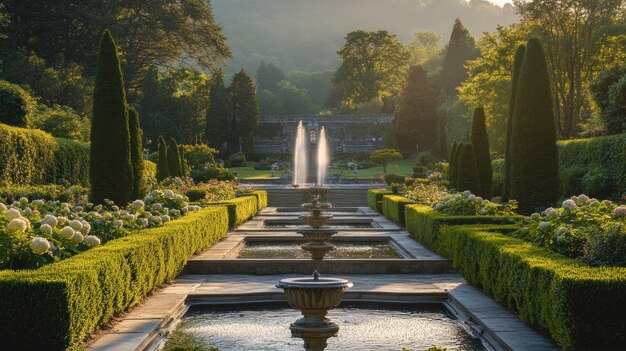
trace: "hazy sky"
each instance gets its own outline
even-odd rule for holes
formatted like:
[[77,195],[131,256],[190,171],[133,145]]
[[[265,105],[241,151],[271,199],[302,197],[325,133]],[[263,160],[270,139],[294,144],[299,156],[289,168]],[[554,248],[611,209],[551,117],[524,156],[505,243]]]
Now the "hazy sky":
[[512,3],[512,0],[487,0],[489,1],[496,4],[501,6],[507,3]]

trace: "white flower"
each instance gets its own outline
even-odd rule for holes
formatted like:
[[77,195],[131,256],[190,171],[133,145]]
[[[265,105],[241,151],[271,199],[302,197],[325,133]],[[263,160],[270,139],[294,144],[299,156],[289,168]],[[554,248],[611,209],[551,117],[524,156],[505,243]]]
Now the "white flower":
[[77,244],[82,242],[84,238],[84,235],[83,237],[82,233],[77,231],[71,239],[73,242]]
[[162,212],[164,213],[162,214],[169,214],[170,210],[167,208],[163,208]]
[[48,224],[42,224],[39,228],[41,231],[42,232],[49,235],[52,234],[53,230],[52,226]]
[[49,250],[51,249],[51,247],[50,242],[46,239],[42,237],[33,237],[29,246],[33,253],[38,254],[36,255],[41,255],[45,253]]
[[69,224],[70,227],[76,231],[80,231],[82,229],[83,225],[81,221],[74,219],[76,220],[72,220]]
[[123,225],[123,221],[121,220],[114,220],[112,224],[113,224],[113,226],[117,228],[121,228]]
[[33,213],[32,209],[30,207],[26,207],[24,210],[25,214],[29,216],[31,216]]
[[437,210],[441,210],[439,209],[443,208],[443,204],[439,203],[438,202],[435,206],[436,211]]
[[557,233],[555,234],[561,236],[567,233],[568,231],[568,229],[564,227],[560,227],[555,233]]
[[470,201],[472,201],[476,199],[476,196],[472,194],[470,195],[469,195],[467,199]]
[[601,203],[606,206],[607,206],[607,207],[612,205],[613,204],[612,201],[608,200],[603,200]]
[[577,208],[577,206],[574,200],[570,199],[563,201],[562,206],[562,208],[571,210]]
[[187,207],[190,205],[186,202],[183,202],[181,205],[181,207]]
[[39,199],[32,201],[32,204],[35,206],[43,206],[45,204],[44,200],[40,199]]
[[549,217],[555,217],[559,215],[558,210],[555,209],[551,207],[550,207],[544,211],[544,214]]
[[468,196],[469,196],[473,194],[468,190],[467,190],[463,192],[463,195]]
[[168,222],[170,221],[170,217],[168,215],[165,215],[161,216],[161,219],[163,223]]
[[542,216],[538,213],[534,213],[532,214],[531,214],[530,218],[533,219],[537,220],[538,219]]
[[58,222],[58,226],[59,225],[65,224],[68,220],[67,217],[61,216],[60,216],[56,218]]
[[480,214],[484,215],[487,214],[487,209],[485,208],[481,208],[480,213]]
[[82,222],[83,226],[81,230],[85,235],[89,234],[90,230],[91,230],[91,226],[88,222],[84,221]]
[[20,204],[25,204],[29,202],[29,200],[25,197],[21,197],[19,200]]
[[94,247],[100,245],[101,242],[99,238],[93,235],[89,235],[83,239],[83,244],[89,247]]
[[148,218],[152,217],[152,213],[147,211],[145,213],[144,211],[142,215],[144,218]]
[[3,203],[0,203],[0,214],[4,214],[7,210],[7,206]]
[[578,201],[584,204],[585,204],[589,201],[589,197],[586,195],[582,194],[577,197],[577,199]]
[[94,207],[95,212],[96,211],[101,211],[103,207],[102,204],[100,204]]
[[152,194],[148,194],[144,199],[145,202],[148,203],[152,203],[150,202],[154,201],[154,195]]
[[600,202],[596,199],[591,199],[589,203],[590,206],[596,206],[600,204]]
[[70,239],[74,236],[75,232],[75,231],[72,227],[66,226],[62,228],[59,233],[60,236],[66,239]]
[[14,232],[20,232],[24,233],[28,227],[27,223],[24,218],[19,217],[21,218],[16,218],[11,220],[7,225],[7,231],[11,233]]
[[148,220],[144,218],[141,218],[137,220],[138,225],[142,227],[144,227],[148,225]]
[[116,205],[115,205],[110,208],[114,211],[119,211],[119,207]]
[[165,191],[165,195],[169,197],[174,197],[175,195],[175,193],[171,190],[169,189]]
[[145,207],[145,203],[141,200],[136,200],[132,202],[131,207],[136,210],[139,210],[144,208]]
[[130,222],[134,221],[136,218],[136,216],[131,214],[127,214],[129,215],[126,215],[126,220]]
[[14,219],[22,217],[21,216],[21,214],[19,210],[15,208],[12,208],[5,212],[5,218],[10,221]]
[[61,203],[60,207],[64,209],[68,209],[69,208],[69,204],[64,202],[65,203]]
[[73,208],[74,212],[81,212],[85,209],[81,206],[77,206]]
[[626,206],[622,205],[617,207],[616,207],[613,212],[613,215],[616,217],[625,217],[626,215]]
[[157,216],[153,216],[152,218],[151,216],[151,221],[157,225],[161,224],[162,222],[161,217]]
[[183,195],[181,194],[177,194],[173,197],[178,201],[182,201],[183,199]]
[[158,210],[162,208],[162,204],[160,203],[156,203],[152,205],[152,207],[154,210]]
[[539,222],[538,225],[540,229],[545,229],[549,227],[550,226],[550,222],[546,221],[541,221],[543,222]]
[[455,194],[454,197],[455,200],[459,200],[463,198],[464,197],[460,194]]
[[107,220],[111,220],[113,217],[111,213],[110,212],[106,212],[103,216],[104,219]]

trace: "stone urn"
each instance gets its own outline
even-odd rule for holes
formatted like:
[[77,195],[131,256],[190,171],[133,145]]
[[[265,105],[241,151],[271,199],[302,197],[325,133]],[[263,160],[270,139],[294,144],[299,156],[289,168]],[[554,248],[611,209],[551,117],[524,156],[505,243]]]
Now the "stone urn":
[[345,291],[353,286],[353,283],[344,279],[332,278],[320,278],[316,271],[313,278],[293,278],[283,279],[275,286],[283,289],[287,297],[288,303],[293,308],[300,310],[303,316],[290,325],[291,332],[293,337],[298,337],[304,339],[304,349],[310,351],[317,351],[324,350],[327,345],[327,339],[337,334],[339,327],[335,322],[326,317],[329,310],[340,304],[343,295]]

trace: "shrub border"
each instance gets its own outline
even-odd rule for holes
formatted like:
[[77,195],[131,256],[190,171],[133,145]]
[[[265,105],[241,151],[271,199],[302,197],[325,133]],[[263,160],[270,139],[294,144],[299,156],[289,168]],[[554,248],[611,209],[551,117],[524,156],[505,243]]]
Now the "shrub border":
[[415,204],[415,202],[403,196],[399,195],[384,195],[382,201],[382,212],[384,216],[396,223],[403,225],[405,224],[405,218],[404,214],[405,206],[411,204]]
[[383,196],[393,194],[392,190],[382,189],[369,189],[367,193],[367,203],[369,207],[378,212],[381,213],[383,209],[382,206]]

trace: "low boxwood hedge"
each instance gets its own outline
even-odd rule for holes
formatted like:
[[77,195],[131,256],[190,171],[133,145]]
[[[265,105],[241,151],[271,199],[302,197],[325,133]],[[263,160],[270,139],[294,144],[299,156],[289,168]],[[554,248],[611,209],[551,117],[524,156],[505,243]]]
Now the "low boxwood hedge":
[[254,216],[257,212],[258,207],[257,202],[257,196],[243,196],[232,199],[220,202],[213,204],[216,206],[226,206],[228,211],[228,219],[229,227],[232,228],[246,221]]
[[268,196],[267,191],[263,190],[257,190],[250,193],[247,193],[239,195],[239,197],[248,196],[252,196],[256,197],[257,205],[257,212],[259,212],[268,206]]
[[415,204],[415,202],[405,197],[398,195],[384,195],[382,202],[382,213],[388,218],[394,222],[403,225],[405,224],[405,220],[404,211],[406,205],[411,204]]
[[132,235],[118,239],[60,262],[31,271],[0,271],[0,336],[3,348],[14,350],[74,350],[89,335],[115,315],[136,304],[158,285],[175,277],[181,270],[190,256],[207,248],[227,234],[228,224],[227,209],[223,206],[205,208],[158,228],[141,230]]
[[378,212],[382,212],[382,206],[383,196],[393,194],[392,191],[385,189],[369,189],[367,193],[367,200],[368,206]]
[[461,271],[468,282],[477,286],[517,313],[521,319],[535,326],[548,331],[564,350],[622,350],[626,344],[626,268],[589,267],[550,250],[519,239],[493,232],[487,232],[464,226],[442,226],[439,237],[438,252],[452,260],[455,267]]

